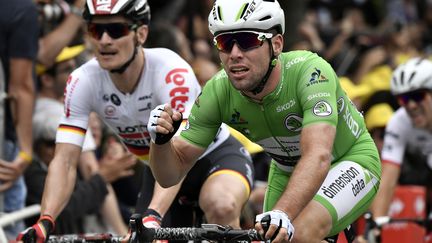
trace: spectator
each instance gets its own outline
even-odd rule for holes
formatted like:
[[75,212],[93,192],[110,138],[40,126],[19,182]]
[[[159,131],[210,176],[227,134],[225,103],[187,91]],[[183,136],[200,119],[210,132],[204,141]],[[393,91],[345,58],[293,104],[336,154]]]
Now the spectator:
[[39,43],[39,49],[37,57],[38,62],[46,67],[50,68],[55,62],[56,58],[60,53],[64,47],[72,45],[83,44],[84,41],[81,29],[82,30],[84,22],[81,16],[85,0],[73,0],[71,4],[64,0],[36,0],[39,11],[39,21],[41,28]]
[[[1,1],[0,6],[0,54],[3,71],[5,75],[5,88],[8,98],[4,106],[0,108],[5,110],[4,125],[5,123],[1,144],[3,153],[0,158],[0,190],[3,194],[4,201],[0,202],[3,212],[10,212],[18,210],[24,207],[26,192],[25,184],[21,174],[32,161],[32,129],[31,118],[33,113],[34,99],[34,83],[35,81],[33,69],[38,49],[38,38],[37,11],[36,5],[30,0],[17,0],[15,1]],[[19,222],[15,225],[6,229],[7,238],[12,239],[23,227],[23,222]]]
[[[89,214],[96,214],[104,207],[104,203],[108,195],[107,183],[112,182],[125,175],[129,167],[128,163],[120,163],[116,160],[111,160],[101,164],[100,169],[91,175],[89,179],[85,179],[79,176],[71,197],[63,211],[56,220],[55,234],[61,234],[82,233],[88,230],[83,227],[85,216]],[[63,112],[63,105],[60,103],[53,103],[48,107],[40,111],[33,117],[34,133],[34,150],[35,154],[33,162],[26,171],[25,178],[29,193],[27,199],[27,205],[36,204],[41,202],[44,185],[48,171],[48,167],[50,162],[54,156],[55,146],[55,137],[58,125]],[[36,222],[37,218],[27,219],[27,224],[32,225]],[[125,232],[119,232],[125,234]]]

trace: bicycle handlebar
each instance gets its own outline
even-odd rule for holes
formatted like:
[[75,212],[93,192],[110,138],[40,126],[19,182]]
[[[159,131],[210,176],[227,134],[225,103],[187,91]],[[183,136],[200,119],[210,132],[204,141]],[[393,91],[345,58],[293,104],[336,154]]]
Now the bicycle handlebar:
[[141,215],[137,214],[133,214],[130,220],[129,225],[131,232],[130,237],[116,236],[109,234],[83,234],[57,235],[59,236],[54,235],[49,237],[48,243],[129,243],[138,243],[151,242],[154,240],[202,240],[226,242],[235,242],[244,241],[248,242],[253,241],[262,241],[264,240],[255,229],[249,229],[245,230],[237,229],[233,229],[228,226],[223,226],[215,224],[204,224],[200,227],[164,228],[155,229],[153,228],[145,228],[142,223]]

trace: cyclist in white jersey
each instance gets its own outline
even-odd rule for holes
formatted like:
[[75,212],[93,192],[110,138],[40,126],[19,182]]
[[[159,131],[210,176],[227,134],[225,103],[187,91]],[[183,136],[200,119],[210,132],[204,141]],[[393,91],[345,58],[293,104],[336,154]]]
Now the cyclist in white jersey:
[[[150,112],[156,105],[169,102],[173,108],[186,114],[200,92],[200,87],[190,65],[174,52],[164,48],[146,49],[141,47],[147,37],[150,18],[150,9],[146,0],[128,0],[124,1],[108,0],[87,0],[83,16],[86,21],[94,51],[95,57],[77,69],[69,76],[65,92],[64,113],[57,131],[55,157],[50,164],[43,195],[41,215],[38,223],[22,232],[17,239],[26,242],[44,242],[54,227],[54,221],[66,204],[72,192],[75,182],[77,162],[88,125],[89,115],[93,110],[117,134],[128,150],[145,163],[148,159],[150,137],[147,128]],[[241,152],[241,144],[231,137],[227,127],[221,126],[219,134],[206,154],[222,153],[217,149],[227,143],[239,149],[234,156],[228,153],[226,159],[232,159],[231,164],[238,162],[236,167],[214,167],[205,176],[199,197],[199,203],[209,222],[239,227],[239,219],[242,207],[248,198],[253,179],[253,174],[250,158]],[[157,186],[151,205],[159,206],[162,211],[152,210],[153,216],[148,223],[154,226],[160,224],[155,219],[166,211],[180,187],[178,186],[166,189]]]
[[383,163],[382,170],[382,178],[380,187],[371,209],[374,216],[377,220],[388,215],[389,208],[397,182],[401,172],[401,167],[407,154],[416,154],[417,158],[422,156],[432,170],[432,95],[431,91],[432,87],[432,62],[428,60],[416,57],[411,59],[397,67],[393,73],[391,84],[391,91],[396,97],[401,106],[395,113],[387,124],[385,134],[383,148],[381,152],[381,159]]

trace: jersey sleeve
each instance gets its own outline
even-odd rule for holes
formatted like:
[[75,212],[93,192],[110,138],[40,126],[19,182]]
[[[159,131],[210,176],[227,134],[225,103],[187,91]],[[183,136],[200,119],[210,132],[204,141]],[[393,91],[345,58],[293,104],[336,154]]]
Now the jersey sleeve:
[[385,132],[383,147],[381,153],[381,160],[399,165],[402,163],[406,148],[407,143],[406,138],[408,136],[406,128],[410,127],[400,115],[400,112],[396,112],[389,121],[386,127]]
[[92,103],[93,91],[90,80],[87,80],[84,70],[77,69],[68,77],[67,84],[65,91],[64,106],[64,113],[60,121],[59,127],[57,131],[56,140],[57,143],[68,143],[77,145],[82,147],[88,125],[88,121],[91,108],[90,104]]
[[297,96],[299,99],[303,112],[303,127],[313,123],[324,122],[336,126],[338,121],[337,96],[337,85],[338,79],[332,67],[322,58],[314,54],[302,67],[299,71],[300,75],[299,76],[300,80],[297,84]]
[[216,135],[222,122],[222,112],[223,102],[228,97],[223,93],[222,80],[218,80],[218,74],[216,77],[207,82],[199,96],[197,97],[193,106],[186,125],[181,132],[181,137],[191,143],[203,148],[207,148],[210,143],[212,142]]

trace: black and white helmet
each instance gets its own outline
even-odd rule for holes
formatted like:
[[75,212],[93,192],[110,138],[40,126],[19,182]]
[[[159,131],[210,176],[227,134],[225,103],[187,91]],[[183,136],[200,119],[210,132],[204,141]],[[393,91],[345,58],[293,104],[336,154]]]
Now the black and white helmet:
[[148,24],[150,20],[150,8],[147,0],[87,0],[83,14],[83,17],[86,21],[90,21],[93,16],[106,15],[120,15],[125,17],[131,20],[136,23]]
[[277,0],[216,0],[210,13],[208,19],[210,32],[216,36],[217,34],[229,31],[242,30],[254,30],[267,31],[274,28],[281,34],[283,34],[285,30],[285,20],[284,13]]
[[432,62],[426,59],[417,57],[411,59],[404,63],[398,66],[393,73],[392,77],[391,86],[391,92],[396,95],[409,92],[420,89],[428,89],[432,90]]

